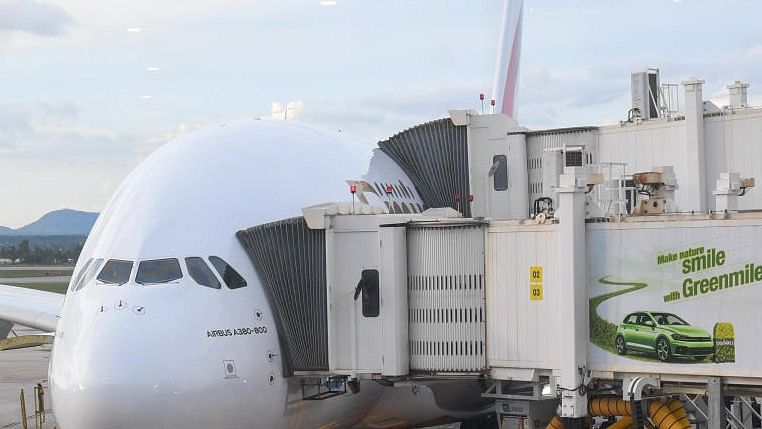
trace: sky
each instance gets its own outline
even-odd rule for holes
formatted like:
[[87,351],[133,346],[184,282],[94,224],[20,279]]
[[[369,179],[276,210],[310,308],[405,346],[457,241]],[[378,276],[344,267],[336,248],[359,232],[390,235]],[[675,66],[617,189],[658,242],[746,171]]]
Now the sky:
[[[491,90],[503,0],[158,0],[0,0],[0,225],[19,227],[59,207],[100,212],[122,179],[147,155],[169,140],[197,128],[229,121],[262,118],[297,120],[340,132],[369,145],[417,123],[445,117],[450,108],[478,108],[478,92]],[[526,0],[518,109],[518,122],[531,129],[613,123],[627,117],[630,73],[659,66],[663,82],[679,82],[695,76],[706,80],[705,97],[721,105],[727,104],[725,85],[734,80],[750,81],[751,104],[762,104],[762,45],[758,22],[762,12],[762,0],[645,0],[630,2],[607,0]]]

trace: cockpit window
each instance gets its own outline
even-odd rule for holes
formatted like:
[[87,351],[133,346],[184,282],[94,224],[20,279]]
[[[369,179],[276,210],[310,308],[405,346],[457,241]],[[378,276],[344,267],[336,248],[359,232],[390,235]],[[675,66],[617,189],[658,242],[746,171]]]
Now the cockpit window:
[[81,289],[88,283],[89,283],[98,271],[101,266],[103,262],[103,258],[99,258],[92,261],[88,261],[81,271],[73,287],[73,291],[77,291]]
[[82,266],[81,269],[77,272],[76,276],[73,277],[71,281],[71,290],[75,290],[76,286],[79,282],[85,272],[86,272],[93,261],[93,258],[89,258]]
[[182,278],[183,276],[178,260],[174,258],[147,260],[140,262],[136,277],[135,282],[142,285],[168,283]]
[[97,278],[98,281],[104,284],[115,285],[122,285],[128,282],[133,266],[133,261],[111,259],[106,262]]
[[231,289],[236,289],[248,286],[246,282],[240,274],[232,268],[229,264],[219,257],[210,255],[209,260],[220,275],[227,286]]
[[185,260],[189,275],[200,285],[216,289],[221,289],[221,284],[217,278],[202,258],[198,257],[187,257]]

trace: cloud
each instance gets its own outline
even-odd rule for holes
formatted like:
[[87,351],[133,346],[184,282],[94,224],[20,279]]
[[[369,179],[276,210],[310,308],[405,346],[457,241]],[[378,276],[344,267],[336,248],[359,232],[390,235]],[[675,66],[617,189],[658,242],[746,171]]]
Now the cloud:
[[[591,68],[556,68],[539,64],[528,64],[521,73],[521,88],[519,92],[518,111],[520,123],[531,128],[545,128],[589,124],[613,123],[626,116],[629,105],[630,70],[626,66],[616,65]],[[366,141],[378,141],[409,127],[436,119],[448,117],[448,109],[481,109],[478,94],[483,85],[477,78],[466,81],[453,81],[410,90],[380,91],[376,94],[365,94],[339,99],[323,100],[305,99],[296,119],[329,129],[340,130]],[[283,105],[275,105],[272,115],[283,118]],[[490,110],[487,103],[485,110]]]
[[6,31],[23,32],[43,36],[58,36],[64,34],[66,28],[75,22],[68,12],[60,6],[50,3],[34,0],[5,0],[0,2],[0,31]]
[[[366,142],[376,142],[404,129],[421,123],[448,116],[447,108],[477,108],[477,95],[479,86],[460,83],[430,86],[421,88],[414,91],[383,91],[376,94],[366,94],[338,99],[313,99],[288,103],[288,120],[295,119],[321,128],[340,131]],[[273,103],[269,118],[282,120],[285,114],[283,103]]]
[[0,103],[0,182],[15,185],[11,186],[0,186],[0,200],[10,202],[3,206],[3,223],[14,225],[25,224],[49,210],[63,207],[100,211],[118,183],[141,160],[140,145],[144,140],[141,136],[126,134],[81,123],[79,106],[69,102],[32,101],[27,103]]
[[163,145],[188,133],[203,127],[203,125],[195,123],[194,124],[178,123],[175,128],[165,132],[162,134],[145,139],[137,146],[136,150],[137,158],[142,159],[146,157]]
[[[584,68],[554,68],[539,64],[530,64],[522,71],[518,105],[519,122],[531,128],[545,128],[578,125],[600,124],[615,121],[619,116],[626,115],[627,105],[626,99],[629,95],[629,69],[618,66],[600,66],[588,69]],[[615,110],[610,109],[618,104],[622,106]]]
[[34,102],[29,104],[12,103],[0,104],[0,155],[6,159],[29,160],[41,163],[53,163],[72,159],[86,160],[98,159],[119,162],[123,160],[131,161],[137,158],[138,137],[105,129],[79,124],[79,107],[70,102]]
[[762,58],[762,44],[758,44],[750,46],[746,50],[746,57],[751,58],[749,59],[756,58]]
[[38,102],[37,107],[52,120],[71,121],[78,119],[80,110],[76,104],[69,102]]

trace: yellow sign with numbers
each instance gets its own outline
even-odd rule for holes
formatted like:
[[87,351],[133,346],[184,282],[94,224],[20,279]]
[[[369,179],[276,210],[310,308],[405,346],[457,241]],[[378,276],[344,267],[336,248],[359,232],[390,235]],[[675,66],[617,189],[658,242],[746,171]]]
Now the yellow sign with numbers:
[[543,266],[530,266],[529,274],[530,290],[530,301],[536,301],[543,300]]
[[542,266],[531,266],[530,269],[530,282],[535,283],[544,281],[543,280],[543,270]]
[[542,283],[531,283],[530,286],[530,300],[535,301],[543,300],[543,287]]

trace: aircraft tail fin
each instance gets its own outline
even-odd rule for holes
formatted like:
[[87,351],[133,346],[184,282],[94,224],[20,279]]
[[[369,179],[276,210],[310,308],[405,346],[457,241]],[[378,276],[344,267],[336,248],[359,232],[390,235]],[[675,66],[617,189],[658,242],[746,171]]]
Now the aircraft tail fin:
[[521,50],[523,19],[523,0],[505,0],[503,19],[498,51],[495,77],[492,95],[496,101],[497,111],[515,119],[516,111],[516,102],[518,90],[519,66]]

